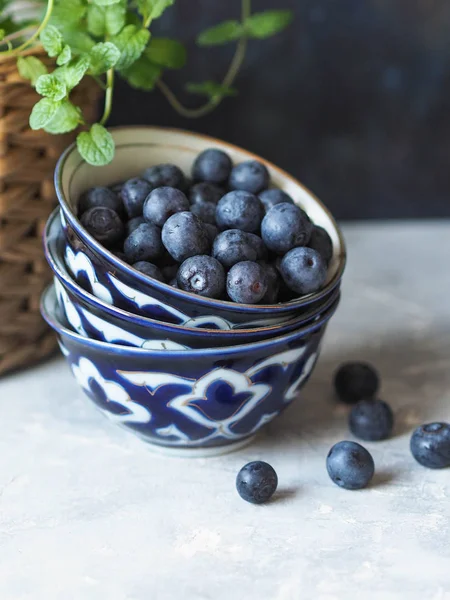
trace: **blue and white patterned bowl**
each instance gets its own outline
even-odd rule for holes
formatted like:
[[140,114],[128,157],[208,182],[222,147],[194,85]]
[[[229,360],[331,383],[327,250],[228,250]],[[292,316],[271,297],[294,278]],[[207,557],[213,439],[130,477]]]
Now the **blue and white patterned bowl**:
[[[216,139],[188,132],[152,127],[129,127],[112,130],[116,146],[115,161],[103,167],[92,167],[83,161],[73,144],[60,157],[55,174],[55,184],[59,202],[63,212],[62,221],[68,242],[65,261],[74,278],[96,296],[130,312],[179,325],[192,323],[192,318],[200,318],[206,328],[226,329],[240,327],[249,328],[281,323],[312,309],[318,309],[323,301],[340,282],[345,264],[345,245],[341,234],[329,211],[305,188],[296,180],[270,163],[248,152]],[[269,170],[273,184],[289,193],[295,201],[305,209],[314,222],[327,230],[333,242],[334,252],[325,286],[318,292],[287,303],[272,305],[246,305],[206,298],[177,289],[141,274],[122,261],[97,242],[82,226],[76,215],[78,198],[83,191],[95,185],[108,185],[139,174],[150,165],[166,162],[177,163],[187,174],[199,152],[211,146],[222,148],[237,162],[256,158],[265,164]]]
[[336,310],[338,301],[316,322],[293,333],[254,344],[216,349],[161,351],[110,344],[83,337],[65,327],[52,286],[44,292],[41,303],[42,316],[57,333],[62,351],[81,387],[100,410],[112,420],[160,448],[166,448],[168,452],[180,451],[206,454],[224,452],[245,444],[262,427],[276,417],[294,400],[312,372],[320,351],[320,344],[328,321]]
[[55,276],[55,290],[60,305],[70,326],[81,335],[106,342],[155,349],[179,350],[196,348],[215,347],[251,343],[277,336],[296,330],[320,317],[335,301],[340,292],[338,285],[323,304],[319,313],[312,311],[280,325],[249,329],[205,329],[194,326],[205,324],[200,317],[192,319],[193,327],[180,326],[161,322],[127,312],[99,299],[86,291],[71,278],[64,263],[64,250],[66,243],[59,216],[60,209],[56,209],[48,220],[44,235],[44,249],[47,260]]

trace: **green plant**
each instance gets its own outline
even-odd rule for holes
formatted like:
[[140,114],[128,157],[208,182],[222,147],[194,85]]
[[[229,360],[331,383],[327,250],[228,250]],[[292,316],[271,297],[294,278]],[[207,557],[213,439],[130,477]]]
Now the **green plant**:
[[[31,83],[42,97],[35,105],[30,116],[31,129],[42,129],[52,134],[66,133],[82,126],[84,130],[76,136],[79,153],[92,165],[104,165],[112,160],[114,153],[114,141],[105,127],[112,108],[114,83],[116,75],[124,79],[133,87],[150,91],[157,87],[165,95],[174,109],[184,116],[195,118],[205,115],[215,108],[225,97],[237,94],[233,84],[245,57],[248,39],[265,39],[283,30],[291,21],[291,11],[279,10],[251,13],[251,0],[242,0],[241,19],[225,21],[201,33],[197,40],[199,46],[204,47],[236,42],[236,50],[226,75],[221,82],[207,81],[186,84],[189,92],[206,96],[206,102],[197,108],[188,108],[182,105],[161,77],[165,69],[180,69],[186,61],[186,49],[179,41],[151,36],[150,27],[176,0],[49,0],[45,3],[37,2],[31,3],[39,14],[32,19],[26,10],[22,19],[13,9],[11,0],[0,0],[0,14],[7,16],[0,22],[0,38],[7,48],[0,55],[18,56],[18,72]],[[104,111],[99,123],[89,124],[85,122],[81,109],[70,101],[70,93],[86,76],[93,77],[104,90]],[[56,67],[51,73],[36,56],[21,56],[22,52],[38,42],[56,62]]]

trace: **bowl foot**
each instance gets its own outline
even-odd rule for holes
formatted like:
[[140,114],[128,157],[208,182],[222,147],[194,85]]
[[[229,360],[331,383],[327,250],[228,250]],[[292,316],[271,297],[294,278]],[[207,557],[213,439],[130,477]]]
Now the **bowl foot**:
[[155,443],[146,438],[140,438],[147,442],[150,451],[163,456],[178,458],[203,458],[219,456],[227,454],[241,449],[252,443],[257,435],[252,435],[236,442],[220,446],[210,447],[187,447],[165,446]]

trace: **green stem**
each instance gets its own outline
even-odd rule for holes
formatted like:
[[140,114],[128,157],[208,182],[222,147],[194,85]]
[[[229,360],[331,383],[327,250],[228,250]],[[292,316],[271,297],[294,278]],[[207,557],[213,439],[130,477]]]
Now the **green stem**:
[[6,56],[10,55],[14,55],[19,53],[24,50],[34,42],[39,36],[42,31],[47,25],[51,17],[54,5],[54,0],[48,0],[46,12],[42,21],[37,29],[33,35],[27,40],[22,44],[17,47],[1,53],[1,54]]
[[[183,105],[165,82],[158,80],[156,84],[174,110],[184,117],[191,118],[197,118],[205,116],[211,112],[222,102],[224,95],[219,95],[212,98],[203,105],[195,109],[191,109]],[[222,85],[226,87],[230,87],[234,81],[242,65],[245,58],[247,46],[247,37],[243,37],[237,42],[236,50],[227,72],[222,81]],[[241,13],[241,21],[244,22],[251,14],[251,0],[242,0]]]
[[114,69],[108,69],[106,76],[106,87],[105,96],[104,111],[100,123],[100,124],[104,126],[109,117],[111,112],[112,106],[112,100],[114,84]]

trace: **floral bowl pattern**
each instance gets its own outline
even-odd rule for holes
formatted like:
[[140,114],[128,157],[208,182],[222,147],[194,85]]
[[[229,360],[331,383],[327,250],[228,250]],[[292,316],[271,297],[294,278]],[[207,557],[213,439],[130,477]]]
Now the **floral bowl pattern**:
[[[318,310],[323,302],[339,284],[345,267],[345,245],[341,234],[330,213],[313,195],[296,180],[270,163],[250,153],[224,142],[198,134],[155,127],[129,127],[112,130],[116,146],[115,158],[112,163],[103,167],[92,167],[83,161],[73,144],[61,156],[55,172],[55,185],[62,212],[62,223],[68,243],[65,259],[72,276],[92,294],[127,311],[174,324],[184,325],[188,320],[191,326],[201,327],[223,329],[250,328],[281,323],[311,310]],[[334,251],[326,284],[320,291],[290,302],[271,305],[246,305],[206,298],[177,289],[139,273],[102,246],[84,229],[76,216],[78,198],[83,191],[94,185],[108,185],[139,174],[148,166],[163,162],[175,162],[188,174],[197,153],[211,146],[225,150],[235,162],[257,158],[267,166],[274,184],[287,192],[309,215],[314,222],[327,230],[333,242]]]
[[166,351],[129,347],[106,343],[86,338],[66,328],[53,289],[49,287],[42,297],[41,310],[46,321],[57,333],[62,351],[80,385],[97,407],[113,421],[125,427],[160,449],[191,451],[206,454],[228,451],[247,442],[258,430],[273,419],[294,400],[312,372],[320,351],[320,344],[327,324],[337,307],[338,301],[317,321],[292,333],[259,343],[217,349]]
[[44,235],[44,249],[47,260],[55,276],[55,289],[58,301],[68,323],[80,335],[106,342],[155,349],[184,349],[214,347],[250,343],[281,335],[295,330],[315,320],[333,304],[339,295],[339,286],[334,290],[322,305],[319,313],[312,310],[301,316],[282,324],[250,329],[206,329],[169,324],[130,313],[96,297],[86,291],[73,280],[67,270],[64,260],[64,252],[66,244],[59,217],[59,209],[56,209],[48,220]]

